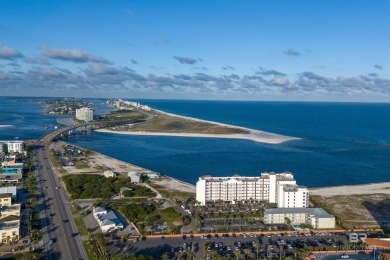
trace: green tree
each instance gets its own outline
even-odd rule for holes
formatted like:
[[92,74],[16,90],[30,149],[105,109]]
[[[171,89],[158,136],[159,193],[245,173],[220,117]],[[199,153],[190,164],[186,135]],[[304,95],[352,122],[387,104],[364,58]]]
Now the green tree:
[[41,259],[44,255],[41,251],[35,250],[37,251],[31,251],[23,253],[18,253],[14,255],[14,259],[19,260],[37,260]]
[[258,241],[254,246],[254,247],[256,251],[256,259],[260,258],[259,257],[259,251],[261,247],[260,243]]
[[290,232],[291,229],[291,225],[292,221],[287,217],[285,217],[285,222],[288,226]]
[[170,257],[168,253],[164,253],[161,257],[162,260],[170,260]]

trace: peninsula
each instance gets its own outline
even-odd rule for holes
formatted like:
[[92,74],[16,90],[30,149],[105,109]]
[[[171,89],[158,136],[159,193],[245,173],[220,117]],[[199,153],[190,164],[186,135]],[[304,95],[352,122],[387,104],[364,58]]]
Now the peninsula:
[[115,119],[120,120],[131,118],[141,120],[138,123],[98,130],[100,132],[133,135],[167,136],[186,137],[219,138],[224,138],[245,139],[263,143],[278,144],[287,141],[300,139],[299,138],[281,135],[263,131],[242,127],[210,121],[168,113],[145,106],[140,105],[138,102],[121,101],[112,103],[117,110],[106,117],[111,120]]

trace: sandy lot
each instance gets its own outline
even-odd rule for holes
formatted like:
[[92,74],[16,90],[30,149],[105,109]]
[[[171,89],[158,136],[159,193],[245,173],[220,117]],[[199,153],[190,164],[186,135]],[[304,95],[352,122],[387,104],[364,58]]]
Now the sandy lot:
[[310,193],[314,195],[317,195],[325,197],[331,197],[340,195],[344,196],[353,195],[376,194],[381,193],[386,194],[390,194],[390,182],[384,182],[382,183],[367,184],[359,185],[350,185],[330,187],[318,188],[314,189],[310,189]]
[[163,176],[165,177],[158,179],[154,179],[153,182],[155,184],[163,186],[169,189],[175,190],[189,192],[194,193],[197,191],[196,190],[195,186],[188,183],[183,182],[172,178],[167,176]]

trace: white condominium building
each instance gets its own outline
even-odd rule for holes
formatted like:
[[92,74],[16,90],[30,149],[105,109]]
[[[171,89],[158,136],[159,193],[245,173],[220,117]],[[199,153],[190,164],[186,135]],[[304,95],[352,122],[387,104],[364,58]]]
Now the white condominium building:
[[76,109],[76,119],[81,120],[87,122],[92,121],[93,119],[93,110],[89,108],[79,108],[81,109]]
[[1,147],[0,152],[9,153],[20,153],[24,151],[24,141],[0,141],[0,145]]
[[196,199],[202,206],[209,202],[222,201],[234,203],[241,201],[266,201],[271,203],[275,203],[280,207],[286,208],[307,207],[308,203],[309,192],[307,188],[302,186],[298,186],[291,173],[287,172],[278,174],[273,172],[269,173],[261,173],[261,177],[242,177],[238,175],[235,175],[231,177],[218,177],[204,176],[200,177],[196,185]]

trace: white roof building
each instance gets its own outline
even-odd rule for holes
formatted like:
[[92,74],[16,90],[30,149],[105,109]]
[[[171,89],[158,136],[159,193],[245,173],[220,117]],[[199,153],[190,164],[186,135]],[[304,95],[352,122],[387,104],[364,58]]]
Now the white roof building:
[[0,194],[2,194],[11,193],[12,195],[12,199],[17,200],[17,187],[15,186],[9,186],[7,187],[1,187],[0,190]]
[[95,219],[98,223],[102,232],[105,232],[119,228],[124,228],[123,224],[112,210],[106,209],[102,207],[98,207],[93,209],[93,215]]
[[142,176],[139,172],[135,171],[132,171],[128,172],[128,177],[132,178],[131,179],[131,182],[138,183],[140,183],[142,180]]
[[264,224],[280,224],[287,223],[286,217],[290,220],[292,225],[307,224],[311,225],[315,228],[325,229],[328,228],[332,229],[335,228],[335,217],[329,214],[321,208],[274,208],[270,209],[265,209],[264,216]]

